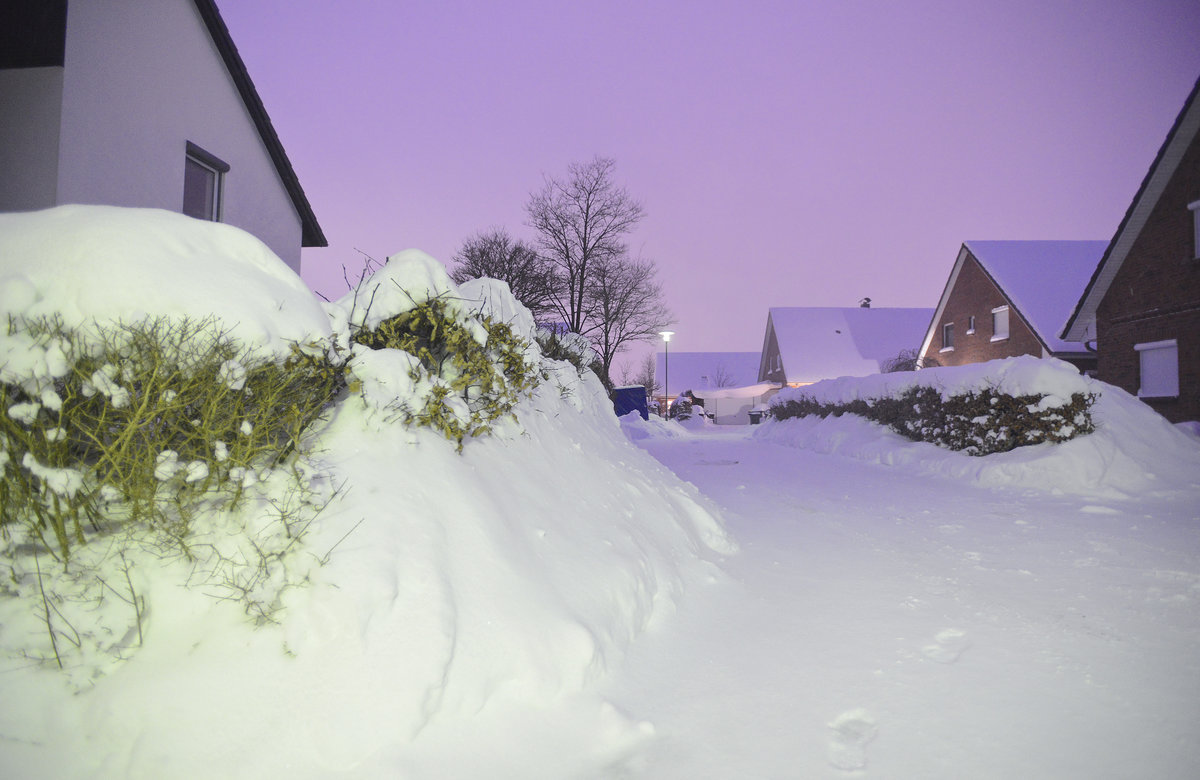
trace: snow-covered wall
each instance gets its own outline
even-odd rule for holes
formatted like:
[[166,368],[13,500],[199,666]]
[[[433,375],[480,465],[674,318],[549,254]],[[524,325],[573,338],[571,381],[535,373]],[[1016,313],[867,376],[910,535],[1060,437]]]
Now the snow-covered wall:
[[180,211],[182,204],[186,142],[191,141],[230,165],[225,181],[222,220],[257,235],[294,270],[299,270],[302,226],[288,193],[192,0],[127,0],[123,2],[97,1],[71,3],[68,14],[56,202],[151,207]]

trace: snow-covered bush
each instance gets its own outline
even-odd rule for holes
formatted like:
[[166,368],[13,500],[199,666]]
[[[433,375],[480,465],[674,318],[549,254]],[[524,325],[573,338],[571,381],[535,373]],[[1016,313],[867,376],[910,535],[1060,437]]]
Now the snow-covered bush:
[[289,361],[257,358],[222,332],[214,322],[157,320],[100,327],[87,337],[57,321],[10,320],[6,337],[23,348],[26,360],[10,359],[0,371],[0,447],[4,477],[0,490],[0,514],[6,535],[16,525],[66,563],[74,545],[83,544],[89,528],[98,532],[115,521],[145,524],[185,541],[190,517],[199,503],[236,503],[244,486],[295,449],[302,433],[332,400],[340,381],[340,371],[327,360],[297,351]]
[[432,428],[462,447],[465,438],[489,434],[497,420],[512,414],[517,403],[529,394],[539,381],[538,351],[516,331],[525,329],[518,321],[529,317],[513,314],[513,325],[483,313],[489,305],[486,291],[479,291],[485,300],[471,301],[455,288],[441,265],[423,253],[407,252],[389,258],[388,263],[337,305],[346,318],[344,326],[352,352],[350,390],[362,392],[364,380],[378,382],[382,361],[363,354],[362,350],[394,350],[408,355],[397,368],[407,374],[407,387],[393,387],[385,398],[386,407],[404,423]]
[[691,419],[693,415],[693,404],[690,390],[679,396],[679,397],[670,407],[669,418],[681,421],[686,421]]
[[330,358],[330,321],[297,276],[259,240],[236,228],[151,209],[69,206],[38,212],[0,215],[0,558],[5,582],[0,591],[0,626],[31,625],[23,616],[36,613],[41,631],[0,630],[0,651],[82,670],[85,677],[139,643],[146,604],[144,576],[158,561],[181,561],[180,581],[204,586],[206,593],[241,603],[256,620],[271,619],[282,591],[299,580],[283,563],[331,492],[305,463],[300,439],[338,393],[343,369]]
[[421,303],[409,310],[383,321],[373,330],[359,330],[352,338],[354,342],[372,349],[397,349],[415,357],[408,374],[415,390],[413,399],[404,399],[395,406],[404,423],[433,428],[462,447],[463,439],[487,434],[496,420],[511,413],[515,405],[537,382],[537,372],[525,359],[526,342],[515,336],[509,326],[483,317],[473,317],[447,305],[445,299],[435,298]]
[[[950,393],[931,384],[901,383],[890,393],[836,400],[808,394],[802,389],[782,393],[772,401],[770,415],[779,420],[815,415],[822,417],[854,414],[882,424],[910,440],[927,442],[972,455],[986,455],[1044,442],[1060,443],[1094,431],[1091,409],[1096,397],[1092,393],[1077,391],[1064,397],[1046,392],[1014,392],[999,386],[973,387]],[[934,369],[921,373],[933,378]]]
[[539,326],[536,332],[536,341],[543,355],[548,358],[571,363],[580,374],[590,369],[598,363],[596,352],[587,338],[579,334],[548,326]]

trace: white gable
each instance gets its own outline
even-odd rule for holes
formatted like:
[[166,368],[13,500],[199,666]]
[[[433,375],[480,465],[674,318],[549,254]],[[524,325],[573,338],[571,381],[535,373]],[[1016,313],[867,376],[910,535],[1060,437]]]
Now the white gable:
[[11,107],[14,120],[0,120],[0,161],[12,176],[0,176],[0,209],[24,211],[64,204],[98,204],[182,211],[186,157],[191,143],[225,166],[220,201],[220,221],[245,229],[262,240],[295,270],[299,270],[301,245],[322,247],[326,241],[212,0],[93,0],[71,3],[66,18],[62,57],[58,63],[0,71],[0,106]]

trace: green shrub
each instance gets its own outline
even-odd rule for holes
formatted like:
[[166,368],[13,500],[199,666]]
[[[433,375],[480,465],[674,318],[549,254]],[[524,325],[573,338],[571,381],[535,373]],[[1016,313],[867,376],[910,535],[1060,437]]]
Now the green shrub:
[[87,532],[114,521],[148,524],[185,542],[190,514],[201,501],[234,504],[260,470],[276,466],[296,448],[303,432],[331,402],[342,383],[340,367],[294,347],[292,357],[284,361],[257,358],[209,321],[160,319],[100,328],[87,336],[56,321],[8,322],[8,337],[26,340],[30,348],[56,358],[58,369],[24,377],[9,369],[0,385],[0,528],[7,538],[12,524],[19,524],[65,563]]
[[538,370],[527,358],[528,343],[514,334],[509,326],[486,317],[467,314],[453,307],[444,299],[435,297],[418,304],[409,310],[384,320],[373,330],[361,329],[352,336],[352,341],[374,349],[398,349],[418,359],[409,377],[417,388],[416,398],[400,400],[397,406],[403,422],[433,428],[462,448],[464,438],[490,434],[494,422],[511,413],[516,404],[537,386]]
[[1096,396],[1076,392],[1065,405],[1049,405],[1045,394],[1010,396],[988,388],[946,398],[933,387],[911,387],[895,397],[859,400],[843,403],[822,403],[811,397],[803,396],[771,404],[770,415],[779,420],[812,415],[822,416],[854,414],[885,425],[895,432],[912,440],[928,442],[972,455],[984,455],[1044,442],[1062,442],[1094,431],[1090,410]]
[[[140,643],[147,598],[140,593],[139,565],[151,559],[182,558],[190,561],[188,583],[218,598],[237,601],[256,622],[272,621],[283,591],[300,581],[291,557],[310,522],[337,493],[329,485],[322,488],[302,456],[300,442],[306,430],[332,402],[344,383],[342,368],[311,345],[282,360],[253,354],[224,333],[215,321],[155,320],[79,330],[55,320],[8,321],[8,363],[0,367],[0,548],[4,575],[0,589],[4,610],[32,610],[45,632],[40,636],[7,632],[0,652],[59,664],[82,685]],[[45,565],[44,554],[59,561],[59,567]],[[202,512],[206,519],[201,532],[194,527]]]

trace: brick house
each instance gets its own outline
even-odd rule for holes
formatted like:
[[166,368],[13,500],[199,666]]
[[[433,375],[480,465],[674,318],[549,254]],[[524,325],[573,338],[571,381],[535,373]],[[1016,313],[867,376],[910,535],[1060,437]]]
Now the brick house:
[[1196,99],[1200,85],[1197,81],[1061,333],[1066,338],[1096,342],[1099,356],[1097,378],[1135,394],[1173,423],[1200,419],[1200,100]]
[[1080,340],[1070,341],[1060,338],[1058,332],[1107,246],[1105,241],[970,241],[962,245],[921,346],[920,356],[926,365],[955,366],[1024,355],[1058,358],[1074,364],[1080,371],[1094,371],[1097,357]]
[[159,208],[234,225],[256,235],[293,269],[300,270],[301,248],[328,244],[259,96],[213,0],[40,0],[0,4],[0,185],[0,211],[37,210],[70,203]]

